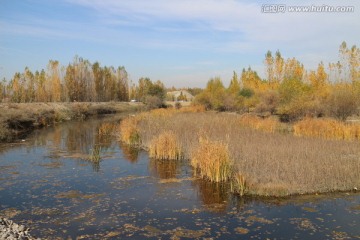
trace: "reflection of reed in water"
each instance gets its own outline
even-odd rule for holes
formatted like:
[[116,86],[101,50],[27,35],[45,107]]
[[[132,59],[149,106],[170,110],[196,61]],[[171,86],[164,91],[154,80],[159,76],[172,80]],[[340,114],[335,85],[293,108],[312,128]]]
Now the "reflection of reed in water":
[[107,149],[111,148],[113,137],[114,136],[108,135],[103,135],[97,134],[95,140],[95,142],[96,144],[101,146],[103,150],[107,150]]
[[127,144],[120,141],[119,142],[119,147],[122,151],[123,155],[125,159],[132,163],[136,163],[138,161],[138,157],[140,152],[139,148],[135,147],[132,146]]
[[108,149],[112,147],[112,143],[113,137],[112,133],[116,125],[108,122],[102,122],[95,120],[96,121],[77,122],[73,122],[70,124],[65,124],[58,127],[53,131],[51,139],[52,139],[52,149],[56,149],[59,156],[63,155],[64,156],[77,159],[82,161],[90,162],[95,172],[100,171],[101,154],[104,154]]
[[103,149],[107,149],[111,147],[112,141],[114,136],[113,135],[114,131],[118,124],[117,123],[113,123],[106,122],[102,123],[97,127],[96,141],[98,145],[99,143]]
[[200,199],[201,199],[206,208],[210,211],[215,212],[225,212],[228,202],[229,193],[228,188],[229,188],[228,184],[224,183],[218,183],[207,181],[202,179],[198,179],[194,181],[193,180],[193,185],[197,190],[199,198]]
[[100,170],[100,161],[92,161],[91,164],[94,172],[99,172]]
[[166,160],[150,159],[149,164],[149,169],[151,174],[160,178],[160,179],[164,179],[175,178],[179,172],[180,162],[175,160]]

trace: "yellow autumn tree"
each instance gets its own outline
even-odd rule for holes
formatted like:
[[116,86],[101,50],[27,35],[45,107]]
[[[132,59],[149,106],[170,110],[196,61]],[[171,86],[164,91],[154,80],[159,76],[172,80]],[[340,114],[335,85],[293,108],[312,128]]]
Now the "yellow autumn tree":
[[51,96],[49,96],[49,100],[55,102],[60,102],[61,100],[61,87],[60,76],[59,63],[58,61],[50,60],[48,65],[49,77],[49,87],[51,94]]

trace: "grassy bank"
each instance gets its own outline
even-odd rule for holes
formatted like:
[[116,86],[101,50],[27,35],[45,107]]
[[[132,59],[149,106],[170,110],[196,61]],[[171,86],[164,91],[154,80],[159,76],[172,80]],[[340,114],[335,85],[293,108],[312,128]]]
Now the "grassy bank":
[[83,103],[77,103],[0,103],[0,142],[11,141],[22,136],[35,128],[39,128],[59,122],[75,119],[84,119],[90,116],[104,114],[126,112],[132,112],[141,108],[141,105],[132,103],[120,102]]
[[[127,119],[121,123],[120,132],[127,132],[121,136],[123,140],[131,144],[137,144],[146,149],[160,149],[153,143],[158,143],[160,138],[165,146],[173,146],[168,149],[173,152],[168,156],[179,156],[190,160],[190,164],[194,167],[195,173],[204,178],[213,181],[230,181],[234,192],[242,194],[249,194],[265,196],[283,196],[287,195],[351,190],[355,188],[360,188],[360,141],[331,140],[313,137],[300,137],[288,132],[287,134],[281,133],[284,128],[280,123],[274,120],[251,119],[256,117],[225,113],[180,111],[172,110],[156,110],[149,113],[144,113]],[[163,150],[167,147],[162,147],[161,158],[166,156]],[[152,155],[157,159],[156,153]]]

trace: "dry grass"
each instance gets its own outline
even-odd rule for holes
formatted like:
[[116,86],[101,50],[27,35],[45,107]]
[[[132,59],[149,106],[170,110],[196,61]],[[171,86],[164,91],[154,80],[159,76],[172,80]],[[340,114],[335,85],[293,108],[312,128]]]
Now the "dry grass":
[[243,174],[242,174],[239,172],[235,172],[232,177],[230,184],[231,191],[240,195],[241,196],[245,195],[247,193],[248,187],[246,179]]
[[177,139],[177,136],[171,131],[166,131],[157,136],[150,142],[149,149],[149,153],[150,157],[157,159],[164,160],[170,159],[174,160],[178,160],[182,158],[182,152],[181,147]]
[[268,132],[274,132],[279,129],[280,125],[279,121],[275,118],[266,118],[264,119],[254,115],[249,114],[245,114],[240,117],[239,122],[242,127],[248,127],[254,129],[263,131]]
[[360,146],[358,141],[344,141],[297,137],[290,134],[281,134],[276,131],[272,133],[264,131],[258,131],[244,126],[240,115],[224,113],[204,112],[197,113],[187,112],[183,113],[179,112],[156,114],[151,113],[141,114],[136,126],[142,146],[147,149],[154,137],[158,136],[165,131],[171,131],[177,136],[177,140],[182,147],[184,159],[191,159],[193,152],[200,148],[199,138],[207,139],[210,143],[227,143],[222,147],[228,150],[228,157],[222,154],[233,161],[234,165],[234,172],[231,177],[234,191],[258,195],[282,195],[349,190],[355,187],[360,188]]
[[140,134],[139,136],[138,129],[138,123],[140,119],[139,117],[135,118],[136,117],[129,117],[121,121],[119,128],[120,133],[120,137],[122,141],[130,145],[137,145],[141,143]]
[[191,154],[190,164],[194,167],[196,173],[200,175],[203,178],[205,178],[213,182],[223,182],[229,180],[233,172],[233,162],[230,157],[228,149],[228,145],[222,142],[216,141],[211,141],[206,138],[200,138],[198,147],[193,150]]
[[352,123],[345,123],[337,120],[331,119],[322,119],[306,118],[300,121],[293,125],[294,131],[295,136],[302,136],[317,137],[327,139],[354,140],[360,140],[360,124]]

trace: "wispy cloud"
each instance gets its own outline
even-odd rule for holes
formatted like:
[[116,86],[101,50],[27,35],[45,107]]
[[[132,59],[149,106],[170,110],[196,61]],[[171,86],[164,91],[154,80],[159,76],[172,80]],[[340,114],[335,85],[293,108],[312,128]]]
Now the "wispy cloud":
[[[290,13],[266,14],[261,12],[262,4],[268,4],[268,1],[208,0],[75,0],[56,1],[50,4],[45,0],[38,1],[24,0],[26,8],[15,8],[20,2],[8,4],[13,6],[12,11],[0,17],[0,42],[6,42],[7,47],[17,48],[11,42],[12,37],[23,44],[30,44],[29,39],[41,40],[50,46],[55,41],[67,41],[66,50],[77,53],[79,48],[95,57],[102,54],[98,48],[108,53],[109,58],[117,59],[117,53],[137,72],[151,67],[138,66],[140,58],[144,65],[154,65],[154,71],[163,71],[163,67],[175,71],[178,77],[168,73],[171,79],[187,78],[192,79],[220,74],[228,70],[230,75],[235,68],[261,65],[263,56],[267,50],[275,51],[279,49],[285,57],[296,57],[307,65],[313,65],[320,60],[333,61],[337,55],[337,47],[344,40],[351,44],[360,45],[357,31],[360,27],[360,1],[348,0],[340,2],[328,2],[327,5],[355,5],[355,13]],[[301,2],[289,0],[286,5],[324,5],[322,0],[311,1],[307,0]],[[274,0],[273,4],[286,2]],[[195,69],[200,69],[201,73],[197,74]],[[211,60],[216,60],[214,66]],[[193,76],[187,72],[194,72]],[[0,50],[5,53],[9,50]],[[38,46],[31,45],[34,49]],[[157,60],[152,60],[155,55]]]
[[[261,3],[243,2],[232,0],[216,1],[218,0],[175,0],[171,1],[165,0],[139,0],[135,1],[131,0],[68,0],[69,3],[93,9],[101,15],[106,16],[107,21],[114,22],[119,21],[120,24],[131,24],[149,29],[170,33],[175,32],[187,32],[205,31],[209,34],[219,32],[216,34],[241,34],[241,39],[222,40],[228,46],[234,45],[234,50],[241,50],[243,48],[233,42],[237,40],[244,45],[248,43],[256,44],[266,42],[304,44],[309,45],[313,39],[321,39],[325,41],[332,37],[338,37],[338,32],[351,27],[360,27],[360,15],[355,13],[344,13],[341,17],[335,14],[329,13],[291,13],[265,14],[261,12]],[[317,4],[321,5],[322,1],[303,1],[300,5],[312,5]],[[351,0],[351,4],[357,5],[357,9],[360,10],[360,4]],[[178,26],[171,26],[171,23],[178,23]],[[240,35],[233,35],[237,38]],[[351,40],[356,40],[353,36]]]

